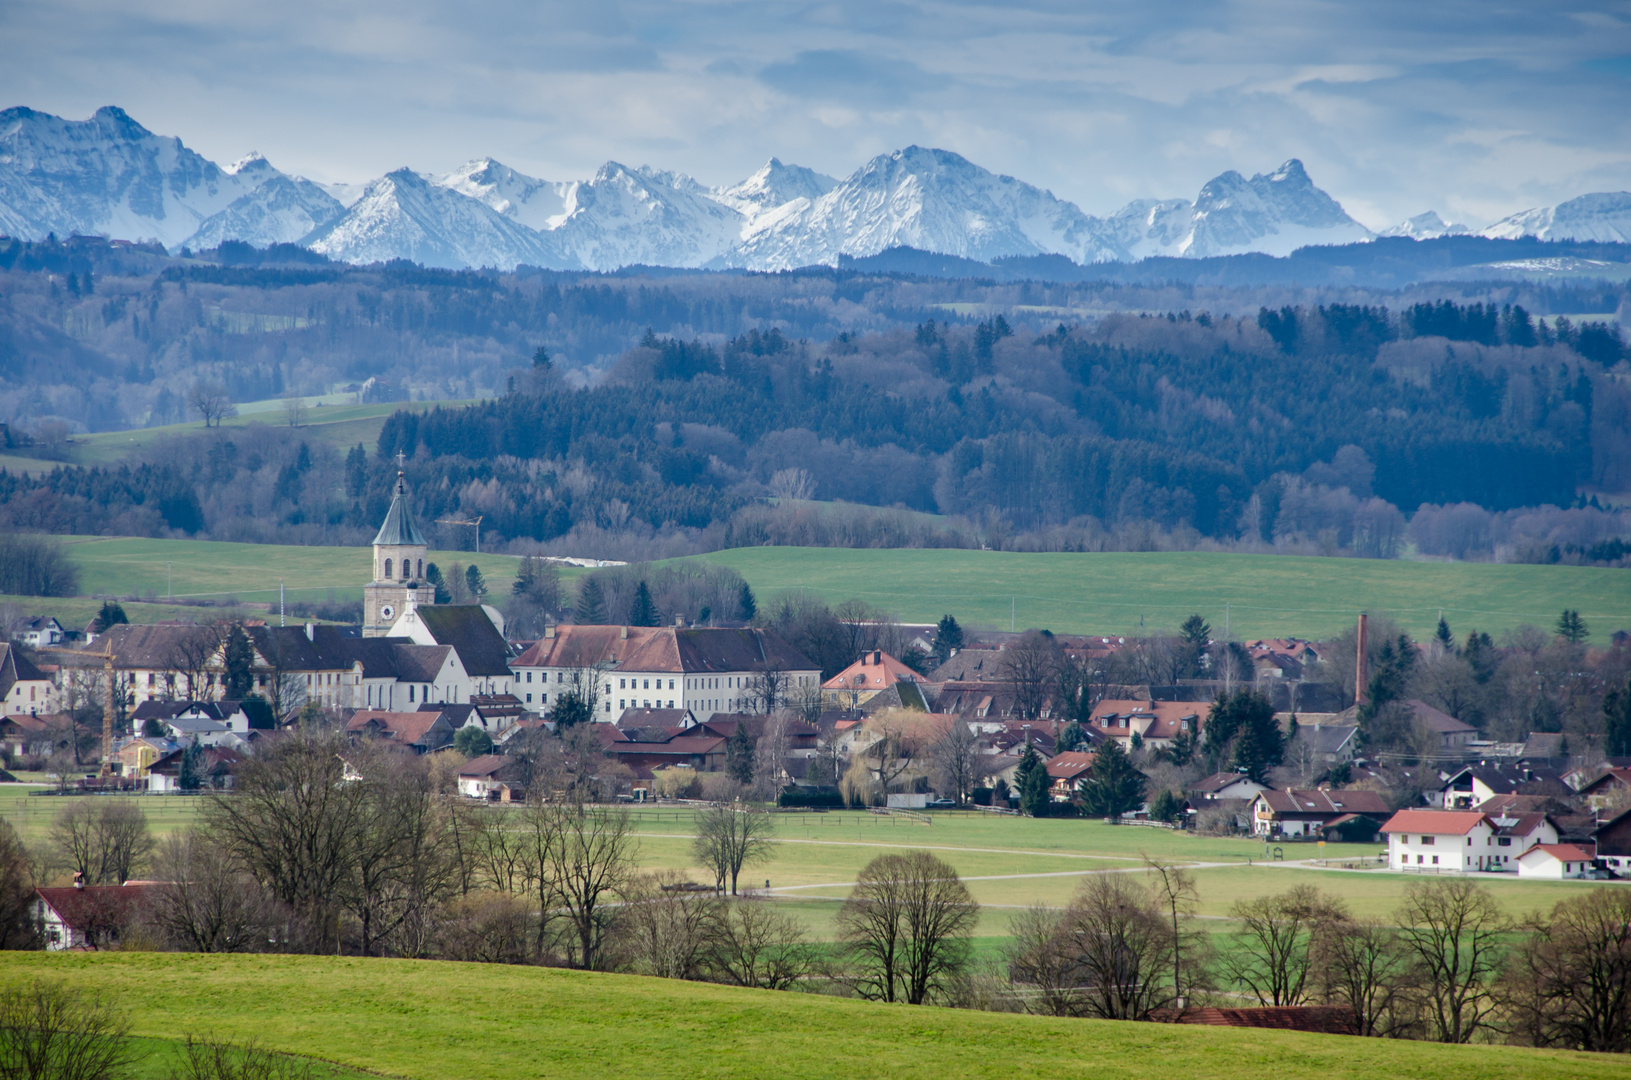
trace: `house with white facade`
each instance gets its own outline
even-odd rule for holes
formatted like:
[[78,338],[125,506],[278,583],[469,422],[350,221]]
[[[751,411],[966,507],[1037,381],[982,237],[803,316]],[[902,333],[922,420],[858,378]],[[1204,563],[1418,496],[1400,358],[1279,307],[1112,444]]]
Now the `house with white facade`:
[[1432,809],[1405,809],[1392,815],[1380,830],[1388,837],[1388,862],[1390,867],[1401,870],[1470,872],[1497,868],[1503,865],[1496,844],[1497,825],[1482,812]]
[[0,716],[33,715],[54,712],[53,704],[55,687],[49,675],[42,671],[10,643],[0,643]]
[[1520,878],[1533,878],[1557,880],[1584,877],[1594,870],[1596,863],[1595,853],[1580,845],[1551,843],[1536,845],[1517,858],[1517,873]]
[[[474,695],[490,696],[514,693],[515,675],[511,665],[515,657],[504,635],[504,619],[496,609],[486,605],[442,605],[422,606],[410,604],[391,627],[388,639],[405,641],[423,648],[446,648],[452,650],[453,665],[442,664],[445,669],[459,671],[459,680],[453,696],[432,700],[468,703]],[[410,681],[398,674],[398,682]]]
[[66,638],[66,633],[58,621],[51,616],[33,616],[20,619],[11,626],[10,631],[11,638],[18,643],[34,648],[60,645]]
[[136,921],[141,906],[160,886],[146,883],[121,885],[57,887],[36,889],[34,908],[35,923],[41,928],[47,951],[117,948],[122,934]]

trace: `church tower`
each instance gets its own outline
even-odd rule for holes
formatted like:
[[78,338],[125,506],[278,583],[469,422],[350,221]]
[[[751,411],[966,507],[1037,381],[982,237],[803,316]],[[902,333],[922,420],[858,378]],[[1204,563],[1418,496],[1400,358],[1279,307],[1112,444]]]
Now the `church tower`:
[[435,601],[435,588],[425,581],[425,560],[428,544],[414,522],[409,502],[409,489],[400,466],[388,514],[373,542],[373,579],[364,589],[364,637],[386,636],[399,616],[412,605],[432,605]]

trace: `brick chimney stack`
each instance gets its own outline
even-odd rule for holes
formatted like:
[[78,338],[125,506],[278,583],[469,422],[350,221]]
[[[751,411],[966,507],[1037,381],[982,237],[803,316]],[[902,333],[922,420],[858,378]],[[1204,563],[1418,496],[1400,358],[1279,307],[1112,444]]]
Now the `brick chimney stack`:
[[1358,616],[1357,633],[1357,647],[1355,685],[1355,697],[1356,705],[1364,705],[1367,700],[1368,672],[1368,656],[1367,615],[1362,613]]

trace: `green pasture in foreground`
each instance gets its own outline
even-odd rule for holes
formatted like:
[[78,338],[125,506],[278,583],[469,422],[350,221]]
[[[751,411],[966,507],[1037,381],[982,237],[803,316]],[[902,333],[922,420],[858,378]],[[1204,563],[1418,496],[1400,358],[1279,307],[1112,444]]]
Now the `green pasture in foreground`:
[[1088,1077],[1111,1080],[1197,1076],[1215,1080],[1370,1080],[1458,1078],[1474,1073],[1490,1080],[1590,1080],[1631,1075],[1631,1061],[1618,1057],[1507,1048],[1467,1047],[1269,1031],[1073,1020],[872,1003],[804,994],[744,990],[696,983],[548,969],[356,958],[125,953],[85,954],[0,954],[0,979],[9,982],[45,972],[122,997],[136,1035],[171,1039],[202,1029],[377,1072],[423,1080],[640,1077],[654,1080],[708,1078],[836,1078]]
[[1441,610],[1458,635],[1474,628],[1494,633],[1526,623],[1549,628],[1564,608],[1578,609],[1600,643],[1614,629],[1631,628],[1631,574],[1615,569],[1554,566],[1399,561],[1197,552],[1147,553],[1026,553],[938,549],[926,550],[759,547],[716,552],[699,558],[737,569],[764,600],[781,591],[800,591],[833,603],[858,596],[908,622],[933,622],[949,611],[963,623],[1002,629],[1044,627],[1063,633],[1135,634],[1144,630],[1174,630],[1192,611],[1205,615],[1220,636],[1226,623],[1236,639],[1287,635],[1317,638],[1345,630],[1361,610],[1388,615],[1423,640],[1434,631]]
[[[1458,636],[1473,628],[1495,633],[1527,623],[1549,628],[1563,608],[1579,609],[1598,643],[1614,629],[1631,627],[1631,574],[1615,569],[1554,566],[1418,562],[1210,553],[1024,553],[953,550],[862,550],[759,547],[695,557],[739,570],[765,602],[784,591],[801,591],[831,602],[860,597],[911,622],[932,622],[948,611],[967,624],[1002,628],[1046,627],[1060,633],[1125,633],[1173,629],[1192,611],[1206,615],[1217,634],[1227,626],[1236,638],[1291,635],[1314,638],[1341,632],[1360,610],[1391,616],[1420,638],[1432,634],[1441,610]],[[204,541],[73,537],[64,539],[80,569],[83,594],[220,597],[275,602],[279,578],[294,599],[357,598],[371,571],[368,549],[239,544]],[[478,563],[495,594],[507,589],[517,560],[509,556],[440,551],[431,556],[440,565]],[[43,611],[57,601],[19,601]],[[572,581],[581,571],[566,567],[562,579]]]

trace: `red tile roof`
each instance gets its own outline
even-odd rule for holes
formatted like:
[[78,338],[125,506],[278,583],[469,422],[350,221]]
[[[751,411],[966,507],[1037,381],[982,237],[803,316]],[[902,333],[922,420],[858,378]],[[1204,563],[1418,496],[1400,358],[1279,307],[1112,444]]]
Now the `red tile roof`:
[[1257,795],[1274,813],[1302,816],[1336,815],[1353,813],[1382,818],[1388,815],[1388,804],[1379,792],[1361,790],[1332,790],[1328,789],[1308,790],[1289,789],[1284,791],[1266,790]]
[[1074,780],[1090,772],[1096,755],[1091,752],[1072,751],[1059,754],[1046,762],[1047,775],[1055,779]]
[[915,671],[890,654],[872,650],[863,654],[861,658],[822,684],[822,688],[829,691],[842,690],[860,690],[877,691],[892,685],[898,681],[917,682],[921,679]]
[[1574,862],[1594,862],[1596,853],[1574,844],[1542,844],[1533,846],[1519,856],[1520,861],[1535,852],[1543,852],[1559,861]]
[[113,926],[123,924],[131,907],[139,903],[161,886],[153,884],[125,885],[74,887],[49,887],[36,889],[37,894],[55,910],[65,924],[72,929],[82,931],[94,924]]
[[1383,826],[1381,831],[1385,833],[1417,833],[1431,835],[1465,835],[1482,822],[1494,829],[1494,825],[1486,815],[1477,811],[1452,811],[1432,809],[1407,809],[1396,812]]

